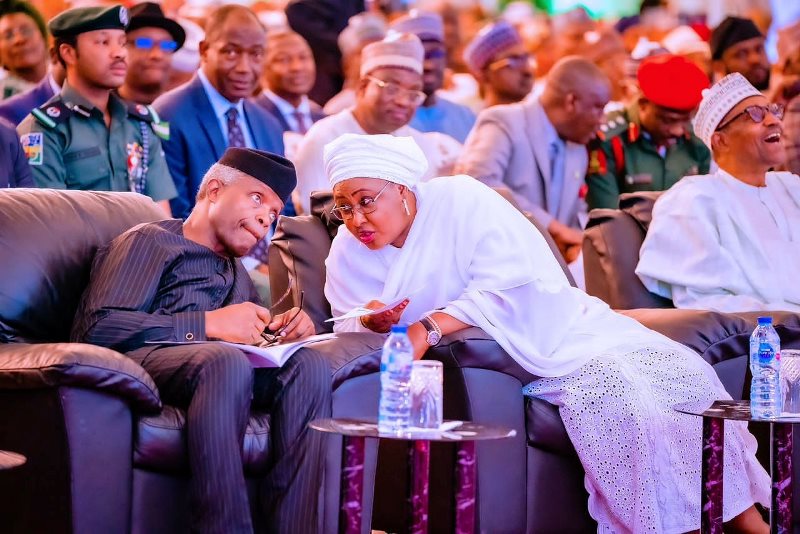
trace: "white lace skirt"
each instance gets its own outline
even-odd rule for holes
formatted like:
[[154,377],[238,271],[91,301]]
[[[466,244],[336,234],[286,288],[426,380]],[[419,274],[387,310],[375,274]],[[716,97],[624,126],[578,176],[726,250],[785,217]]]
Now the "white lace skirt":
[[[567,431],[586,472],[585,485],[589,495],[589,512],[599,525],[598,532],[653,532],[662,533],[685,532],[699,528],[700,516],[702,418],[675,412],[671,406],[684,402],[730,398],[710,365],[689,349],[666,346],[595,358],[576,371],[566,376],[540,379],[524,387],[524,393],[557,405]],[[755,458],[756,441],[743,423],[725,422],[724,520],[728,521],[756,502],[768,505],[770,494],[769,476]]]

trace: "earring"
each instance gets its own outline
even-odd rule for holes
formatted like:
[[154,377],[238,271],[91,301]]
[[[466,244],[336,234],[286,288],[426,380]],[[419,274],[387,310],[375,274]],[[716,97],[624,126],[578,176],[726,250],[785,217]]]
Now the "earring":
[[404,197],[402,200],[402,203],[406,214],[409,216],[411,215],[408,205],[407,201]]

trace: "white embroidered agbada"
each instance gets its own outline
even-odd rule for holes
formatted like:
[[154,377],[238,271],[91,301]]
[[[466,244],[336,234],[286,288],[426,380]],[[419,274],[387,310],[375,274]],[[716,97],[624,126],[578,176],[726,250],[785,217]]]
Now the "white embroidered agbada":
[[[700,420],[672,410],[673,403],[729,398],[712,368],[695,353],[626,317],[612,312],[605,303],[570,286],[543,237],[528,220],[497,193],[476,180],[464,175],[438,178],[413,186],[418,210],[403,246],[370,250],[342,226],[334,239],[327,262],[325,293],[335,317],[374,299],[386,302],[405,296],[411,297],[400,321],[409,323],[436,309],[485,330],[523,367],[542,378],[525,387],[525,394],[537,396],[559,406],[564,423],[586,471],[586,486],[590,494],[589,510],[604,532],[683,532],[698,528],[700,515]],[[769,478],[754,458],[755,440],[742,425],[728,424],[726,428],[725,519],[730,520],[757,501],[769,502]],[[370,170],[402,167],[402,157],[379,145],[359,153],[348,152],[347,143],[363,136],[346,136],[326,147],[327,169],[333,183],[345,176],[391,178],[391,172],[370,174]],[[355,319],[336,324],[335,331],[359,331],[365,328]],[[359,159],[374,159],[359,171]]]
[[800,286],[795,281],[800,268],[800,176],[785,172],[769,172],[766,176],[766,187],[757,187],[746,184],[720,169],[714,174],[684,178],[660,198],[654,206],[652,221],[640,252],[640,259],[636,272],[649,291],[673,300],[677,308],[704,309],[726,312],[783,310],[800,311]]

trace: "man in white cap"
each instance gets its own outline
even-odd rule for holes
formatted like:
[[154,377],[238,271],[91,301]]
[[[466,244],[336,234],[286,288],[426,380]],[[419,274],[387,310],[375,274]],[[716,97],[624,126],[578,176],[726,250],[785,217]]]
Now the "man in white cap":
[[425,50],[423,80],[423,91],[426,95],[426,99],[418,108],[409,126],[423,132],[440,132],[451,136],[460,143],[464,142],[475,122],[475,115],[469,108],[440,97],[436,92],[443,87],[445,69],[447,65],[447,53],[444,43],[444,26],[442,18],[439,14],[412,10],[409,14],[394,21],[390,28],[396,31],[412,33],[419,37]]
[[711,150],[719,169],[714,174],[684,178],[656,202],[649,231],[641,249],[639,263],[636,272],[649,291],[673,300],[677,308],[704,309],[727,312],[771,310],[800,311],[800,289],[795,281],[800,264],[800,177],[791,173],[770,171],[784,163],[783,125],[783,105],[771,103],[742,74],[732,73],[706,91],[694,121],[694,130]]
[[314,124],[299,147],[295,162],[298,174],[297,199],[303,212],[308,213],[310,209],[310,194],[315,190],[330,190],[323,163],[323,146],[346,133],[365,134],[389,134],[413,137],[425,153],[429,168],[428,178],[438,175],[445,165],[438,146],[424,134],[408,126],[416,109],[425,99],[422,79],[424,50],[419,38],[411,34],[401,34],[393,32],[385,39],[368,45],[362,52],[361,79],[358,86],[355,106],[321,120]]
[[484,107],[519,102],[531,92],[534,80],[532,60],[520,36],[513,26],[503,20],[484,27],[475,37],[464,50],[464,60],[471,73],[479,83]]

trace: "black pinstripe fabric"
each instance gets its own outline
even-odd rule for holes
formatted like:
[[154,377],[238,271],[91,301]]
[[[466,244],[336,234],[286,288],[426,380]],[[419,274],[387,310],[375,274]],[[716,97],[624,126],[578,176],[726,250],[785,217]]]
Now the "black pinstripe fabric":
[[187,409],[187,441],[192,477],[192,531],[214,533],[247,533],[253,530],[242,465],[242,443],[251,403],[271,413],[271,467],[261,486],[259,504],[267,532],[319,532],[318,502],[325,440],[320,433],[307,430],[308,421],[331,414],[331,373],[326,359],[311,349],[300,350],[281,369],[258,369],[255,374],[242,352],[232,347],[211,343],[177,346],[143,344],[147,341],[205,340],[204,312],[246,301],[258,302],[257,292],[240,262],[218,256],[209,249],[183,238],[181,221],[172,220],[142,225],[130,230],[99,251],[94,261],[91,278],[74,321],[72,339],[109,347],[125,352],[146,369],[158,385],[163,401]]

